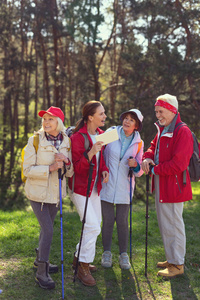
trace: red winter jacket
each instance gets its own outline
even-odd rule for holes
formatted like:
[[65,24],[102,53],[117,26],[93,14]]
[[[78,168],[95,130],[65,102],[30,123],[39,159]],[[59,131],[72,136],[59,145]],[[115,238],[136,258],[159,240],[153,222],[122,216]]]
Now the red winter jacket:
[[[187,201],[192,199],[192,192],[190,178],[189,173],[187,169],[191,157],[193,152],[193,138],[190,130],[187,126],[183,126],[176,132],[177,129],[174,130],[175,126],[181,121],[179,113],[174,119],[171,124],[168,131],[161,138],[160,136],[164,128],[157,123],[154,124],[157,126],[158,132],[155,137],[151,144],[150,148],[145,152],[143,156],[143,160],[146,158],[151,158],[154,162],[156,151],[158,138],[160,137],[160,142],[159,149],[159,164],[154,167],[154,173],[159,176],[159,181],[160,197],[159,201],[165,203],[174,203]],[[183,185],[183,171],[186,170],[186,185]],[[154,176],[153,174],[152,183],[152,193],[154,189]]]
[[[72,149],[72,160],[74,168],[75,179],[74,188],[74,192],[81,195],[86,196],[87,192],[88,181],[89,171],[89,165],[88,161],[84,155],[85,149],[84,144],[85,140],[81,133],[83,133],[87,134],[89,141],[89,148],[91,149],[93,144],[91,139],[87,131],[87,125],[85,124],[86,125],[77,132],[71,135]],[[101,181],[102,179],[102,172],[104,171],[108,171],[108,169],[105,164],[105,162],[103,156],[103,147],[100,153],[100,157],[98,173],[98,177],[97,188],[98,194],[99,194],[102,187]],[[92,163],[95,165],[93,169],[92,179],[90,191],[89,197],[91,194],[95,181],[97,170],[97,166],[96,155],[94,155],[92,159]],[[69,183],[69,187],[72,191],[72,183],[73,177],[71,177],[68,182]],[[104,131],[98,128],[97,129],[97,130],[100,134],[104,132]]]

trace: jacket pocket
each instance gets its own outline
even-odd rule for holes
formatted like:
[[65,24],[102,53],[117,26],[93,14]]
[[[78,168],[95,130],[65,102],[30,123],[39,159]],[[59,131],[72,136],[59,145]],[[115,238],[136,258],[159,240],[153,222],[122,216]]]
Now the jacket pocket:
[[39,202],[43,202],[45,199],[47,195],[48,184],[48,180],[44,180],[31,178],[27,178],[25,185],[25,192],[28,199]]
[[175,176],[176,178],[176,183],[178,186],[179,192],[182,193],[178,179],[176,174]]

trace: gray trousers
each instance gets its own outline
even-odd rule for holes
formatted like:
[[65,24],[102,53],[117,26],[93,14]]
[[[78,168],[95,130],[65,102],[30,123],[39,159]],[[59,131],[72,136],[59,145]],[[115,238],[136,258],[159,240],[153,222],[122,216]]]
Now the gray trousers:
[[[115,204],[107,202],[102,200],[101,202],[102,212],[103,221],[102,230],[102,239],[104,251],[111,251],[112,237],[114,224],[116,220],[119,246],[119,253],[127,252],[128,240],[128,216],[130,204]],[[115,215],[115,205],[116,207],[116,218]]]
[[58,207],[56,207],[56,204],[50,204],[46,203],[43,205],[43,209],[41,211],[41,204],[40,202],[30,201],[33,211],[35,214],[37,218],[41,228],[39,239],[39,260],[42,261],[48,261],[49,259],[50,249],[53,236],[53,225],[58,209]]
[[184,260],[186,251],[186,243],[185,228],[183,219],[182,215],[183,211],[183,202],[179,203],[159,203],[159,176],[155,174],[155,202],[157,214],[158,223],[163,242],[167,261],[172,264],[180,265],[184,264]]

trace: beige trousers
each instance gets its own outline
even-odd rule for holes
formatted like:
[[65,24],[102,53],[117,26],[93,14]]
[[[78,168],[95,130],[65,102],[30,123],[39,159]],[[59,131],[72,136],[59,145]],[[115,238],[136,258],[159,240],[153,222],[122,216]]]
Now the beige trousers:
[[155,174],[155,202],[157,214],[158,223],[163,242],[167,261],[172,264],[180,265],[184,264],[184,260],[186,251],[186,244],[185,227],[182,215],[183,211],[183,202],[179,203],[159,203],[159,176]]

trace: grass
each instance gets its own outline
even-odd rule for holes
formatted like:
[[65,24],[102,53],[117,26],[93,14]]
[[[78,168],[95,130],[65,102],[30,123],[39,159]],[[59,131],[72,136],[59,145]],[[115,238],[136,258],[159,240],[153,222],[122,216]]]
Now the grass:
[[[150,196],[149,213],[148,244],[148,274],[147,279],[144,275],[145,269],[145,234],[146,230],[145,207],[145,203],[141,201],[133,202],[132,227],[132,269],[124,271],[119,268],[118,257],[118,245],[116,228],[114,228],[112,249],[113,257],[113,267],[109,269],[105,269],[101,267],[102,244],[100,235],[97,240],[96,255],[94,262],[98,269],[94,276],[97,282],[96,287],[84,287],[77,278],[74,284],[73,279],[73,275],[71,267],[75,246],[80,237],[81,223],[75,209],[70,206],[69,199],[65,199],[63,207],[63,231],[64,253],[64,281],[65,299],[79,299],[84,300],[93,299],[97,300],[102,299],[118,300],[123,299],[129,300],[130,299],[162,299],[166,300],[171,299],[179,300],[186,299],[200,299],[200,236],[199,232],[200,206],[198,199],[200,192],[199,182],[192,185],[194,198],[185,204],[184,211],[184,219],[186,228],[187,242],[187,250],[185,264],[185,275],[176,278],[165,280],[157,276],[157,270],[156,265],[157,261],[165,260],[165,255],[157,223],[157,220],[153,198]],[[37,220],[30,207],[25,210],[9,212],[0,211],[0,289],[4,291],[0,294],[0,299],[16,299],[25,300],[32,299],[62,299],[62,287],[61,272],[51,275],[56,283],[56,288],[50,291],[44,290],[38,287],[34,280],[35,273],[32,267],[35,256],[34,248],[38,246],[39,226]],[[58,214],[55,220],[54,231],[54,236],[51,249],[50,262],[57,263],[60,267],[60,218]]]

